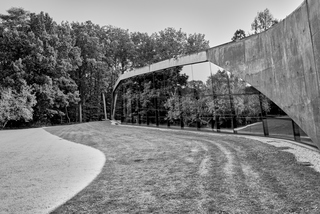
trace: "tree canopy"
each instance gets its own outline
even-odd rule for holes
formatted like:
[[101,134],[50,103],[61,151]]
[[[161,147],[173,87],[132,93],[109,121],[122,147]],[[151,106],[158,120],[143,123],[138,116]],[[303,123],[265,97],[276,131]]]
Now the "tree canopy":
[[254,32],[255,33],[259,33],[265,31],[271,27],[279,22],[278,20],[274,18],[272,14],[270,12],[268,8],[267,8],[263,11],[258,12],[256,17],[254,19],[253,23],[251,24],[251,28]]
[[246,37],[246,35],[244,31],[245,30],[240,29],[236,30],[236,31],[231,39],[233,41],[241,40],[242,39]]
[[[20,8],[10,8],[6,14],[0,14],[0,123],[1,127],[14,124],[16,120],[20,125],[28,122],[35,125],[100,120],[104,117],[104,108],[101,97],[106,94],[107,102],[107,111],[110,112],[112,88],[119,75],[131,70],[164,60],[198,52],[209,48],[209,41],[205,39],[205,35],[198,33],[188,34],[180,29],[166,28],[150,35],[142,32],[134,32],[110,25],[100,26],[90,21],[82,22],[63,22],[58,25],[48,13],[32,13]],[[187,124],[193,122],[206,114],[225,115],[234,114],[228,97],[230,93],[242,93],[247,88],[244,82],[225,71],[220,71],[205,82],[199,81],[188,81],[188,76],[181,73],[182,67],[176,67],[154,73],[135,77],[123,82],[123,96],[126,101],[125,105],[132,113],[136,112],[146,114],[150,111],[158,112],[161,107],[167,113],[157,112],[169,120],[174,120],[182,116]],[[235,109],[239,115],[243,114],[256,116],[259,112],[256,98],[248,99],[240,96],[232,101]],[[259,12],[252,25],[256,33],[265,30],[277,22],[266,8],[265,12]],[[244,31],[240,29],[234,33],[233,41],[243,39],[246,35]],[[224,94],[219,97],[212,98],[212,94]],[[263,107],[268,110],[268,102]]]
[[[133,32],[110,25],[100,26],[89,21],[83,23],[73,22],[64,22],[58,24],[46,13],[32,13],[20,8],[12,8],[7,10],[7,14],[0,14],[0,101],[1,105],[0,112],[0,123],[4,126],[13,121],[30,121],[35,124],[71,122],[77,122],[81,118],[85,121],[98,120],[103,117],[103,107],[101,93],[107,94],[108,107],[111,103],[111,94],[112,88],[119,75],[130,70],[163,60],[203,50],[209,47],[208,42],[203,34],[187,34],[180,29],[168,28],[152,34]],[[177,72],[173,68],[171,72]]]

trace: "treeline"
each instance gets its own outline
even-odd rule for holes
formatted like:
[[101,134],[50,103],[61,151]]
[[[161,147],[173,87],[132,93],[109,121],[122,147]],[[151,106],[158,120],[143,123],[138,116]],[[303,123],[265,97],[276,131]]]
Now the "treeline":
[[175,124],[183,122],[184,126],[194,126],[198,123],[202,126],[208,126],[212,120],[219,122],[219,127],[227,127],[233,117],[236,117],[236,122],[239,126],[258,121],[268,112],[273,111],[275,114],[278,108],[274,104],[258,91],[241,79],[226,71],[219,71],[209,76],[205,82],[198,80],[190,80],[186,74],[181,73],[181,66],[176,68],[155,72],[133,77],[124,81],[118,89],[118,102],[116,108],[116,119],[128,121],[144,121],[148,120],[155,124],[157,119],[161,123],[168,123]]
[[[181,122],[186,126],[195,126],[196,123],[205,126],[214,121],[221,127],[226,127],[230,125],[231,120],[241,126],[253,122],[260,121],[262,117],[269,113],[273,115],[284,115],[285,113],[272,102],[253,87],[249,85],[241,79],[226,71],[222,70],[210,75],[205,82],[198,80],[190,80],[187,75],[181,73],[181,67],[174,68],[134,77],[123,81],[118,90],[119,100],[116,107],[116,119],[134,122],[142,121],[155,123],[167,122],[173,123]],[[251,28],[254,34],[262,32],[277,24],[279,20],[275,19],[268,9],[257,13],[251,26]],[[235,42],[244,38],[250,35],[250,33],[246,34],[244,30],[238,29],[234,34],[231,40]]]
[[58,24],[46,13],[31,13],[21,8],[12,8],[7,11],[8,14],[0,14],[0,123],[1,127],[10,126],[52,124],[99,120],[105,116],[101,96],[106,94],[108,113],[110,109],[111,95],[112,88],[119,75],[130,70],[163,60],[200,51],[209,47],[208,42],[203,34],[187,34],[180,29],[168,28],[152,34],[133,32],[109,25],[105,26],[100,26],[89,21],[84,23],[72,22],[64,22]]

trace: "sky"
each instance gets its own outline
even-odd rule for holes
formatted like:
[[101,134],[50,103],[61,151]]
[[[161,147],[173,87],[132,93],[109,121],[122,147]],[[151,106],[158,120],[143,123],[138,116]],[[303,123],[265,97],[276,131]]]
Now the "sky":
[[[58,24],[63,21],[76,22],[84,22],[90,20],[94,23],[101,26],[110,25],[126,29],[132,32],[138,31],[150,34],[160,31],[168,27],[172,27],[176,29],[181,29],[188,34],[198,33],[205,34],[205,39],[209,40],[210,48],[225,43],[230,42],[234,32],[238,29],[242,29],[246,32],[251,32],[251,24],[258,12],[268,8],[273,16],[278,19],[283,19],[287,16],[302,4],[303,0],[0,0],[0,14],[6,14],[6,11],[12,7],[21,7],[30,12],[38,13],[42,11],[48,13]],[[205,68],[209,68],[208,64],[196,66],[189,66],[185,69],[190,73],[193,69],[193,75],[196,80],[198,71]]]

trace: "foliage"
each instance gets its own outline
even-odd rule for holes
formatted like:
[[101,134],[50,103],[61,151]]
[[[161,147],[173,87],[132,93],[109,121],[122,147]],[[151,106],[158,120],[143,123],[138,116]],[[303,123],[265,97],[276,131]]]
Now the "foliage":
[[[261,113],[260,101],[258,91],[246,85],[244,81],[236,77],[228,72],[219,70],[215,75],[210,75],[205,84],[201,81],[189,81],[180,93],[176,92],[166,100],[164,105],[168,112],[167,116],[169,120],[176,120],[182,117],[184,121],[184,123],[188,125],[193,123],[199,121],[203,124],[207,124],[209,122],[203,119],[207,116],[220,116],[222,119],[231,115],[235,114],[239,117],[258,117]],[[262,97],[262,108],[267,113],[270,109],[270,102],[264,97]]]
[[202,51],[209,48],[209,41],[207,40],[205,40],[205,35],[203,34],[199,34],[195,33],[193,34],[189,34],[189,37],[188,35],[187,40],[184,48],[185,52],[185,54],[190,54]]
[[[71,23],[65,22],[58,24],[46,13],[31,13],[21,8],[10,8],[7,15],[0,14],[0,78],[3,113],[1,121],[3,125],[10,120],[30,120],[34,123],[56,123],[99,120],[103,118],[103,105],[101,97],[102,93],[106,94],[109,113],[111,102],[111,93],[115,82],[120,75],[131,70],[164,60],[198,52],[210,47],[208,42],[203,34],[187,34],[180,29],[168,28],[152,34],[133,32],[109,25],[102,27],[89,21],[82,23],[75,22]],[[123,96],[127,102],[123,104],[128,110],[127,115],[142,114],[153,114],[160,109],[167,108],[168,115],[161,114],[171,121],[183,117],[186,124],[191,124],[208,115],[219,115],[226,116],[232,114],[255,116],[261,111],[258,104],[260,100],[258,96],[236,96],[230,101],[229,93],[241,94],[248,88],[243,81],[224,71],[220,71],[205,82],[195,81],[188,82],[188,76],[180,73],[183,67],[176,67],[154,73],[132,78],[123,83]],[[256,17],[254,26],[256,31],[268,29],[276,21],[267,9]],[[232,40],[242,39],[246,36],[243,30],[239,29],[235,33]],[[270,109],[268,102],[263,102],[264,110]],[[26,101],[13,102],[15,99],[24,100],[20,97],[28,97]],[[20,106],[17,111],[12,111],[13,106]]]
[[21,120],[28,121],[32,119],[33,115],[33,108],[32,108],[36,103],[35,95],[32,92],[31,88],[27,86],[22,86],[19,92],[10,88],[0,88],[0,123],[3,129],[6,126],[7,122],[12,120],[16,121]]
[[78,56],[80,51],[72,47],[72,40],[65,25],[58,26],[48,15],[41,12],[40,14],[29,13],[21,9],[14,9],[8,10],[9,15],[1,15],[1,25],[0,27],[2,34],[0,38],[0,45],[1,49],[0,60],[1,79],[0,80],[2,86],[18,90],[25,83],[35,94],[37,102],[33,108],[35,121],[43,123],[47,122],[57,115],[59,116],[63,115],[62,111],[72,103],[78,102],[79,98],[76,83],[70,78],[69,71],[76,68],[81,61]]
[[257,15],[254,20],[252,24],[251,23],[251,28],[254,32],[255,33],[259,33],[265,31],[271,27],[279,22],[276,18],[275,20],[273,16],[270,12],[269,9],[266,8],[265,10],[257,13]]
[[156,49],[155,61],[159,61],[168,59],[173,58],[177,58],[184,55],[198,52],[203,50],[209,48],[209,41],[205,40],[204,35],[202,34],[189,34],[189,36],[180,29],[176,30],[173,28],[167,28],[152,35],[155,41],[155,51]]
[[200,121],[206,125],[207,122],[203,120],[201,121],[202,117],[208,114],[210,109],[209,104],[209,98],[207,97],[202,97],[198,98],[194,96],[179,96],[178,94],[174,94],[173,96],[168,99],[164,105],[167,110],[168,110],[167,117],[170,120],[177,120],[182,118],[184,123],[188,126],[189,126],[194,123]]
[[156,41],[156,61],[159,61],[168,59],[173,58],[177,58],[185,54],[185,52],[184,48],[186,45],[187,36],[181,29],[177,30],[173,28],[166,28],[166,29],[154,34],[153,35]]
[[[154,110],[164,105],[164,101],[160,98],[165,98],[169,97],[174,94],[177,90],[181,90],[182,86],[186,86],[188,77],[184,74],[180,74],[182,67],[175,67],[177,68],[168,69],[151,74],[147,74],[143,76],[138,76],[126,81],[122,85],[124,91],[123,97],[126,101],[129,114],[134,114],[140,110],[139,114],[140,113],[145,114],[147,113],[154,114]],[[131,112],[132,107],[134,111]]]
[[113,72],[117,72],[121,74],[128,70],[130,70],[132,65],[132,57],[138,53],[134,51],[136,47],[135,46],[131,38],[129,31],[116,27],[108,25],[101,28],[104,30],[102,34],[102,43],[105,47],[104,53],[105,61]]
[[138,68],[143,67],[156,61],[156,52],[155,48],[156,42],[154,36],[150,36],[146,33],[134,32],[130,34],[131,39],[133,43],[134,47],[132,51],[132,57],[131,55],[132,63],[132,67],[134,68]]
[[103,106],[101,98],[101,93],[106,91],[108,78],[107,77],[109,73],[108,67],[106,62],[105,53],[106,47],[101,41],[102,34],[104,33],[100,26],[94,24],[90,21],[83,23],[71,23],[72,35],[75,42],[75,47],[81,50],[80,56],[82,61],[81,65],[79,66],[71,72],[71,76],[75,81],[78,87],[81,100],[78,104],[83,106],[83,121],[100,120],[103,116]]
[[246,37],[246,35],[244,31],[245,30],[239,29],[234,33],[234,36],[230,39],[233,41],[237,41],[242,39]]
[[[11,94],[19,93],[21,87],[27,87],[33,92],[36,102],[31,108],[33,117],[27,119],[37,124],[46,123],[59,123],[83,120],[83,121],[100,120],[103,116],[103,105],[101,97],[102,92],[107,95],[108,112],[110,109],[112,88],[119,75],[133,69],[166,59],[200,51],[209,47],[208,43],[203,34],[187,34],[180,29],[168,28],[150,35],[146,33],[133,32],[109,25],[101,27],[89,21],[82,23],[75,22],[71,23],[65,22],[58,24],[46,13],[31,13],[21,8],[10,8],[6,14],[0,14],[0,84],[3,90],[11,89]],[[157,80],[152,86],[150,82],[154,77],[150,76],[145,80],[139,80],[139,84],[145,85],[144,91],[139,97],[130,95],[135,99],[140,99],[143,107],[155,105],[156,97],[171,93],[178,84],[185,84],[186,77],[177,73],[182,68],[172,68],[154,75]],[[162,78],[170,79],[173,75],[172,83],[164,93],[156,89]],[[80,109],[82,109],[82,116],[80,119]],[[136,93],[133,89],[131,93]]]

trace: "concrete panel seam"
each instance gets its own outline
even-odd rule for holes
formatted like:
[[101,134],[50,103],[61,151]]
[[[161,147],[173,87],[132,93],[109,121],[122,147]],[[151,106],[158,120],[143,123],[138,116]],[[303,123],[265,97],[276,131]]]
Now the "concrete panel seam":
[[[312,31],[310,21],[309,9],[309,5],[308,0],[305,0],[306,4],[307,11],[307,15],[310,34],[312,47],[313,56],[314,64],[316,71],[318,70],[316,62],[317,61],[314,48],[314,43]],[[316,74],[317,80],[318,90],[319,92],[319,87],[318,76],[317,72],[315,72]]]

